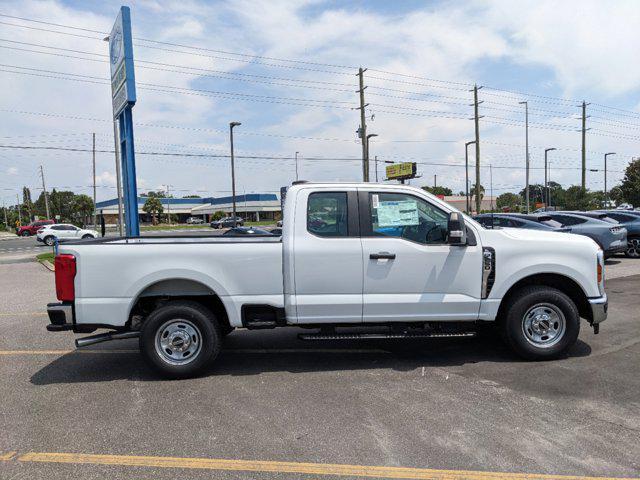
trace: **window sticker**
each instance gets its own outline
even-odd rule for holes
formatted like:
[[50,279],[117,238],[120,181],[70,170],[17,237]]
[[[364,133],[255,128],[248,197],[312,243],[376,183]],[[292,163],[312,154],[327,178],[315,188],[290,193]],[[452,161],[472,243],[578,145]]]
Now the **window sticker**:
[[379,198],[378,194],[373,194],[372,197],[372,207],[375,209],[377,209],[379,204]]
[[378,227],[391,227],[417,225],[419,224],[418,209],[417,201],[407,200],[405,201],[383,201],[378,203],[377,211],[378,217]]

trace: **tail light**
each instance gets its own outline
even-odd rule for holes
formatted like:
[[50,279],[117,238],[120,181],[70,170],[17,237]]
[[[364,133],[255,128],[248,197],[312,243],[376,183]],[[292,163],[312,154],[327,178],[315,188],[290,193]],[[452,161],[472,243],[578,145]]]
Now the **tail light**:
[[74,255],[64,254],[56,255],[54,263],[55,269],[56,294],[59,301],[74,301],[75,295],[74,281],[76,273],[76,261]]

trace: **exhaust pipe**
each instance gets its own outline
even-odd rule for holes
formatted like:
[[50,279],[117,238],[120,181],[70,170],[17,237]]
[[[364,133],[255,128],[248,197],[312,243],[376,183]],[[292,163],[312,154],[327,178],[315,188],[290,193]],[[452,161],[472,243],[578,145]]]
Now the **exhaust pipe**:
[[138,338],[140,335],[140,331],[131,331],[127,332],[109,332],[90,336],[74,340],[77,348],[83,347],[99,343],[113,340],[134,338]]

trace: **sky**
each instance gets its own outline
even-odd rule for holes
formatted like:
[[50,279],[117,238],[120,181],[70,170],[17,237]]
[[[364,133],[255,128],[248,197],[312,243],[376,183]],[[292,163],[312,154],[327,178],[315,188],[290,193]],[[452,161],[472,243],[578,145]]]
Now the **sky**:
[[[544,148],[558,148],[550,153],[550,179],[566,186],[580,184],[581,102],[587,101],[587,169],[587,188],[603,189],[603,153],[616,152],[608,161],[608,188],[618,183],[629,160],[640,155],[640,37],[637,33],[640,11],[637,1],[406,1],[246,1],[146,0],[130,2],[138,99],[133,111],[139,192],[168,188],[171,195],[227,196],[230,190],[229,121],[242,122],[235,130],[237,192],[276,192],[296,179],[295,152],[299,152],[298,178],[316,181],[361,181],[357,68],[363,66],[368,133],[379,135],[371,139],[370,155],[379,157],[378,180],[383,181],[385,162],[416,161],[420,177],[412,185],[444,185],[456,192],[464,189],[465,143],[474,139],[473,84],[479,85],[481,184],[496,195],[525,187],[525,106],[519,102],[528,101],[531,184],[544,182]],[[43,167],[48,188],[67,189],[92,195],[92,153],[92,133],[96,134],[97,201],[115,197],[115,163],[107,41],[103,41],[113,24],[121,3],[109,1],[0,1],[0,115],[0,198],[9,205],[25,184],[37,196],[41,190],[39,167]],[[15,149],[8,146],[49,147],[44,149]],[[475,165],[475,152],[471,147],[469,162]],[[372,160],[371,180],[376,178]]]

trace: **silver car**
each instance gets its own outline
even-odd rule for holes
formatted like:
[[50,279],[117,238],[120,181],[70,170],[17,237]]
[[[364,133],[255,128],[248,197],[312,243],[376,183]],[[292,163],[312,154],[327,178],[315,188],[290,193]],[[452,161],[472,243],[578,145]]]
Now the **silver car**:
[[598,219],[572,212],[547,212],[548,216],[561,223],[563,227],[567,227],[571,228],[571,233],[582,235],[592,238],[602,249],[606,259],[616,253],[623,253],[627,248],[627,230],[623,227]]

